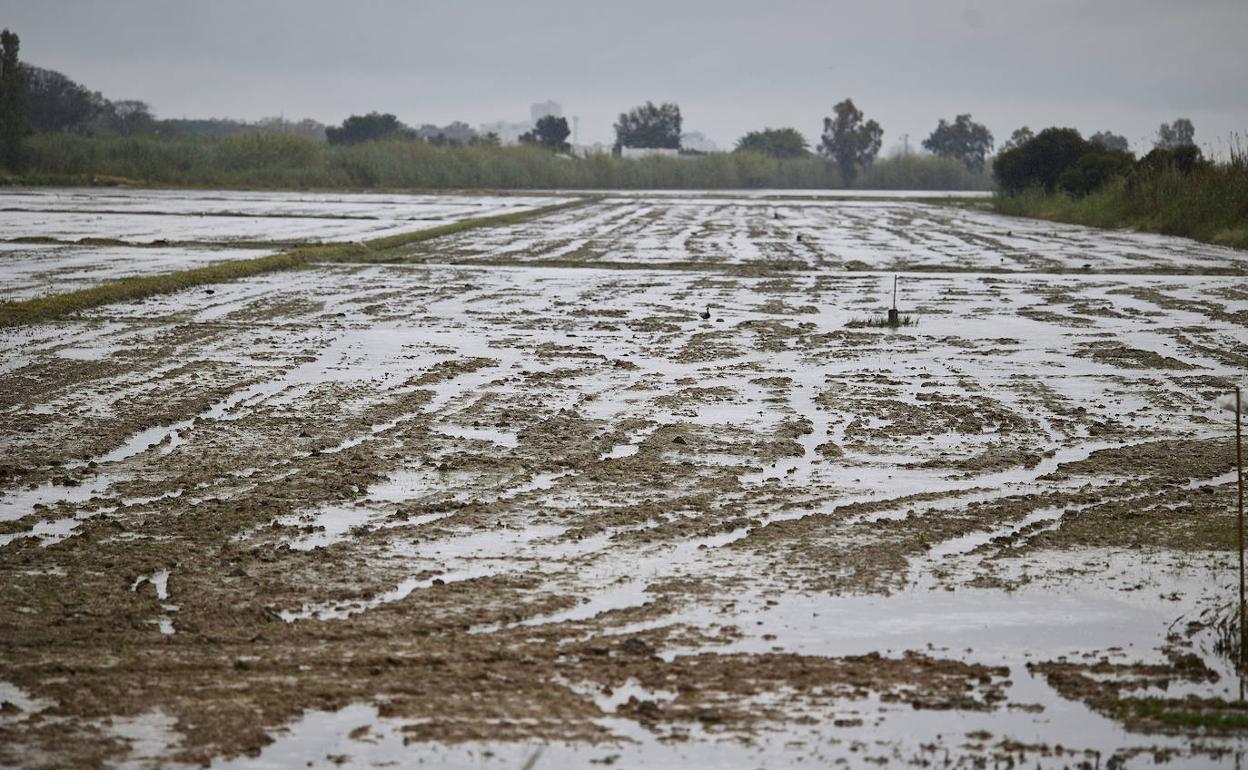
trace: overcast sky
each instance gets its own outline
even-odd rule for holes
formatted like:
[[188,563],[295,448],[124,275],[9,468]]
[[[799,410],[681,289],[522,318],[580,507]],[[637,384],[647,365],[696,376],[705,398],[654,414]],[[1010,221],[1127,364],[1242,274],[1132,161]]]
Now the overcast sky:
[[913,147],[943,118],[968,111],[992,130],[999,145],[1016,126],[1073,125],[1086,133],[1105,128],[1126,135],[1135,149],[1147,148],[1159,122],[1186,115],[1196,124],[1198,142],[1209,147],[1248,127],[1248,0],[834,0],[614,0],[530,0],[518,2],[457,0],[0,0],[0,23],[21,35],[23,59],[64,73],[113,99],[147,100],[159,117],[311,117],[332,124],[355,112],[391,111],[410,124],[528,119],[528,104],[552,98],[580,120],[580,142],[610,141],[617,113],[645,100],[679,102],[687,130],[700,130],[725,148],[750,129],[795,126],[814,142],[832,104],[848,96],[884,127],[886,150],[908,133]]

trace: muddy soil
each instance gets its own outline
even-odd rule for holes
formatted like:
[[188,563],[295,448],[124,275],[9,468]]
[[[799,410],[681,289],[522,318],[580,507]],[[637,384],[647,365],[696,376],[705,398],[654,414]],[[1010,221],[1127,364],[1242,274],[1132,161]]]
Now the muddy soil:
[[[914,203],[722,201],[610,198],[574,213],[422,243],[402,265],[327,265],[89,311],[68,320],[0,334],[0,591],[0,763],[19,767],[208,765],[232,760],[369,765],[429,759],[452,765],[485,749],[519,767],[532,747],[546,747],[552,766],[614,756],[626,765],[877,760],[898,765],[1024,761],[1026,766],[1170,756],[1217,767],[1242,755],[1248,730],[1211,615],[1176,642],[1169,627],[1222,606],[1234,547],[1232,423],[1213,401],[1244,376],[1248,314],[1243,255],[1202,245],[1184,254],[1167,240],[1026,223]],[[896,330],[854,324],[886,312],[894,274],[904,268],[898,302],[919,324]],[[345,715],[332,752],[315,741],[316,719]]]

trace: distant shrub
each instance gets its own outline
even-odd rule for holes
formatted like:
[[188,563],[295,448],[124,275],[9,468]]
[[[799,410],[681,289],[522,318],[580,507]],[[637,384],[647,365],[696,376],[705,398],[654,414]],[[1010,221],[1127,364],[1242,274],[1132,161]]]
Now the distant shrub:
[[1040,187],[1047,193],[1058,191],[1061,175],[1073,166],[1087,153],[1100,149],[1085,140],[1075,128],[1054,128],[1044,129],[1033,138],[1018,146],[997,154],[993,164],[993,174],[1000,188],[1007,193],[1018,193],[1033,187]]
[[1184,175],[1206,168],[1211,164],[1203,158],[1201,150],[1196,145],[1182,145],[1170,148],[1156,147],[1137,162],[1136,167],[1137,171],[1157,173],[1172,170]]
[[1038,186],[1017,193],[996,195],[993,206],[1001,213],[1042,218],[1108,228],[1130,227],[1170,235],[1184,236],[1216,244],[1248,249],[1248,157],[1235,145],[1228,161],[1210,162],[1189,151],[1173,156],[1151,153],[1139,161],[1125,177],[1120,175],[1081,197],[1063,192],[1047,194]]
[[353,115],[344,120],[341,126],[326,128],[326,139],[331,144],[354,144],[394,137],[414,138],[414,132],[396,118],[395,114],[371,112],[365,115]]
[[1135,165],[1135,157],[1128,151],[1102,149],[1102,145],[1085,153],[1059,175],[1058,182],[1061,190],[1077,197],[1085,196],[1130,173]]

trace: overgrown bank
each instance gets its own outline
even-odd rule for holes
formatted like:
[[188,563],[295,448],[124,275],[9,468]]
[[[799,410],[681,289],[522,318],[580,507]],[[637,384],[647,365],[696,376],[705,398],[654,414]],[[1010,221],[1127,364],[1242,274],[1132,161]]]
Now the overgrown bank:
[[1235,146],[1228,160],[1217,162],[1206,161],[1196,146],[1160,147],[1138,160],[1128,152],[1106,148],[1082,139],[1074,129],[1047,129],[1029,142],[1000,154],[993,167],[999,190],[993,201],[999,213],[1107,228],[1127,228],[1192,238],[1200,241],[1239,248],[1248,248],[1248,155]]
[[1141,178],[1116,180],[1099,190],[1080,198],[1062,192],[1046,193],[1038,187],[1012,195],[1000,193],[993,198],[998,213],[1106,228],[1126,228],[1191,238],[1210,243],[1248,250],[1248,169],[1241,167],[1220,166],[1186,175],[1169,171]]
[[[31,136],[27,141],[25,171],[13,181],[28,184],[89,184],[116,178],[146,185],[270,189],[724,189],[755,188],[794,189],[839,189],[847,187],[836,165],[820,157],[778,158],[752,152],[712,153],[703,155],[627,159],[601,154],[573,158],[530,146],[441,146],[397,139],[336,146],[297,136],[277,134],[246,134],[222,138],[166,138],[116,135],[86,136],[61,133]],[[974,174],[957,160],[925,156],[911,156],[880,160],[866,167],[852,186],[863,189],[988,190],[992,184],[986,173]]]

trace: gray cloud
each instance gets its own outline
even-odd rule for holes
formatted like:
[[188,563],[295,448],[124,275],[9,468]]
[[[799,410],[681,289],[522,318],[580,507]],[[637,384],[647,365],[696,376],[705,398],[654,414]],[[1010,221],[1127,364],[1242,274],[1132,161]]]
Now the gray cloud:
[[886,146],[908,133],[915,145],[941,118],[968,111],[989,125],[1000,142],[1017,126],[1073,125],[1083,130],[1112,129],[1142,146],[1161,122],[1183,114],[1193,119],[1202,143],[1248,131],[1248,106],[1243,73],[1248,72],[1248,4],[1240,0],[1049,0],[952,0],[859,2],[704,0],[591,3],[568,0],[531,0],[525,3],[483,2],[268,0],[198,2],[159,0],[0,0],[0,22],[21,33],[26,60],[62,71],[113,98],[144,98],[160,116],[311,117],[334,123],[351,113],[376,109],[394,112],[407,123],[523,119],[529,103],[553,97],[581,119],[581,140],[608,142],[616,113],[646,99],[679,101],[689,129],[703,131],[725,146],[753,127],[793,125],[813,140],[832,103],[848,95],[886,128]]

